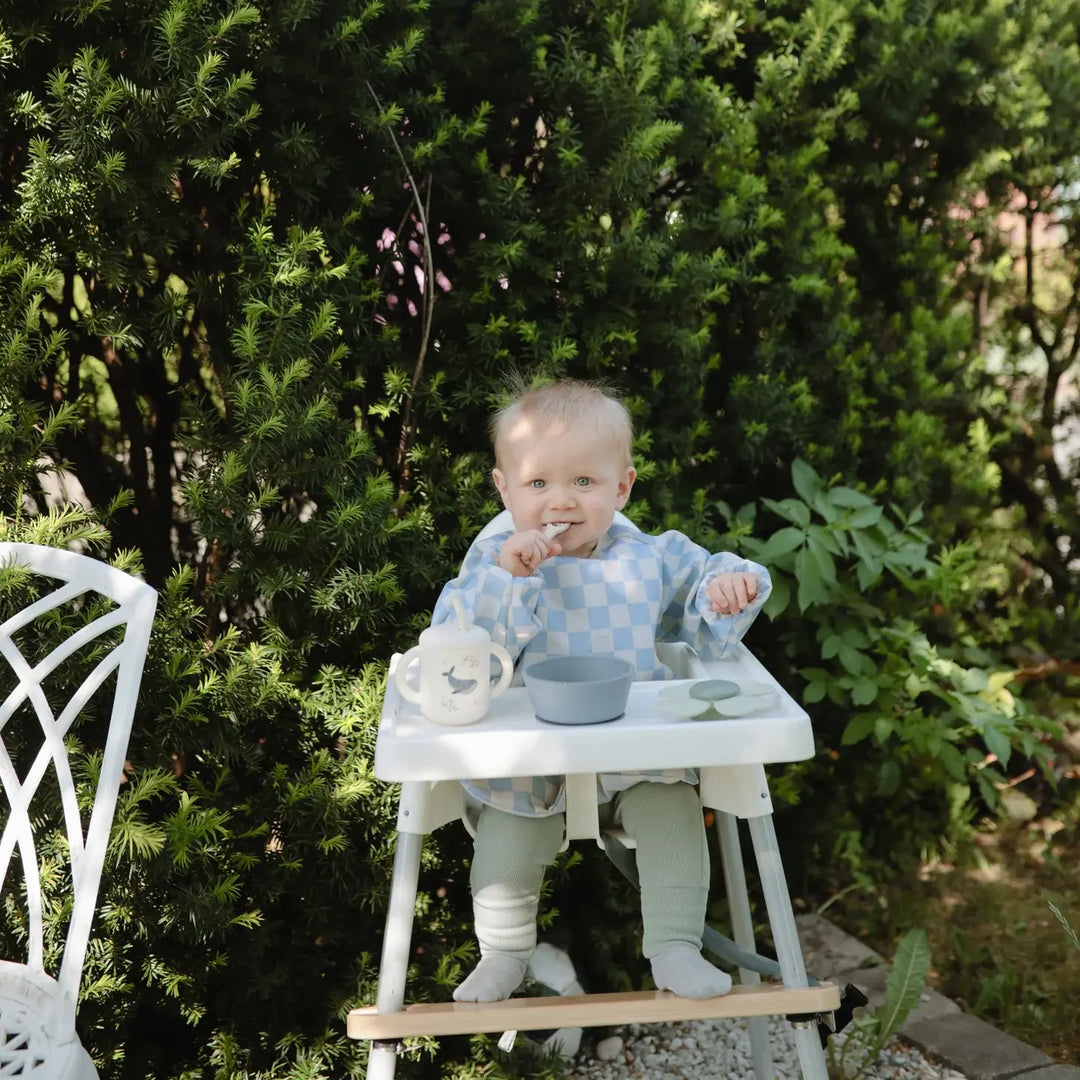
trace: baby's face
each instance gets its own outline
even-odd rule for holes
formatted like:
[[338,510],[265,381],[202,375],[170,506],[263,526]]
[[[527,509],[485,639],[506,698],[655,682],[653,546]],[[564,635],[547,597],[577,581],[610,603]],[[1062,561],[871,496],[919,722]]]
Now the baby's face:
[[637,473],[626,462],[623,454],[607,433],[558,426],[537,431],[528,419],[518,419],[500,438],[500,466],[492,474],[507,509],[511,511],[516,531],[543,530],[546,525],[565,523],[570,526],[556,538],[563,548],[562,555],[588,557],[598,541],[611,525],[616,511],[624,506]]

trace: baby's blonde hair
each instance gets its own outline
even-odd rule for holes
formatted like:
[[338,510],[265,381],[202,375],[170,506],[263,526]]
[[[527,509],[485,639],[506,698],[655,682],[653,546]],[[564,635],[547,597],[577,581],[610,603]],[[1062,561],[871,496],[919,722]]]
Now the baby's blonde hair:
[[518,385],[509,400],[492,415],[490,427],[497,465],[500,461],[504,434],[517,419],[526,419],[542,430],[559,424],[570,426],[586,420],[595,430],[610,436],[613,444],[624,456],[626,467],[632,464],[633,427],[629,412],[613,392],[599,385],[575,379],[564,379],[552,384],[533,389]]

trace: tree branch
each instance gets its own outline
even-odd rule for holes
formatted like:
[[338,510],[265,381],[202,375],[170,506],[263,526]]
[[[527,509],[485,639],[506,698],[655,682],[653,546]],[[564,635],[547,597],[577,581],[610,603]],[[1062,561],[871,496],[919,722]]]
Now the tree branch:
[[[419,188],[393,131],[388,126],[387,131],[407,179],[422,229],[424,264],[423,312],[420,344],[416,364],[404,407],[396,462],[399,478],[399,496],[405,493],[408,477],[407,454],[411,431],[411,421],[414,400],[422,375],[430,337],[434,304],[436,299],[433,258],[430,235],[429,214],[432,184],[429,175],[426,204],[421,201]],[[366,85],[378,109],[382,110],[381,103],[370,82],[366,81]]]

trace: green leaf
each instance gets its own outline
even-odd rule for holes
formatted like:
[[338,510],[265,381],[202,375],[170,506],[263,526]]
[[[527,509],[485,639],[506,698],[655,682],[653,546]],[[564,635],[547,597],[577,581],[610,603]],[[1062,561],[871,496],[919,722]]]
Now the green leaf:
[[987,776],[985,769],[976,773],[975,776],[981,797],[991,809],[996,809],[1000,804],[1000,795],[991,777]]
[[802,502],[790,498],[778,501],[767,498],[762,498],[761,502],[779,516],[804,529],[810,525],[811,516],[809,508]]
[[857,678],[852,689],[852,700],[857,705],[863,706],[871,704],[876,698],[879,688],[876,680],[864,677]]
[[813,467],[800,458],[796,458],[792,464],[792,479],[796,492],[805,503],[812,504],[815,497],[823,486],[823,482]]
[[166,834],[160,826],[146,822],[140,818],[133,817],[115,825],[109,843],[109,852],[111,856],[116,857],[122,854],[124,861],[130,863],[136,861],[136,857],[147,859],[161,852],[165,846]]
[[824,519],[827,524],[832,524],[838,521],[842,516],[842,510],[833,504],[828,497],[828,492],[821,490],[815,497],[811,505]]
[[878,784],[877,793],[881,796],[886,798],[894,794],[899,788],[901,780],[901,770],[898,762],[893,759],[887,759],[881,765],[878,772]]
[[923,569],[928,563],[926,543],[911,542],[904,544],[895,550],[890,552],[884,556],[884,561],[893,568],[897,566],[905,566],[912,569]]
[[837,650],[837,654],[841,664],[847,672],[854,676],[861,676],[867,673],[874,670],[873,662],[861,651],[846,641],[842,641]]
[[957,749],[949,743],[943,743],[938,750],[937,756],[951,777],[961,783],[966,783],[967,779],[963,757]]
[[808,538],[808,547],[814,563],[822,579],[827,583],[834,584],[837,579],[835,566],[832,554],[811,534]]
[[[837,506],[851,508],[869,507],[874,505],[873,499],[861,492],[843,485],[838,485],[828,491],[827,495],[830,502]],[[880,506],[878,510],[880,515]]]
[[772,534],[758,552],[758,560],[766,566],[772,561],[798,548],[804,543],[805,537],[803,530],[793,527],[786,527]]
[[903,1024],[911,1012],[920,1002],[930,964],[930,953],[926,932],[921,929],[913,929],[906,934],[898,946],[886,984],[886,1000],[875,1016],[878,1024],[877,1042],[883,1045]]
[[798,583],[798,604],[802,613],[815,604],[826,604],[829,600],[829,596],[816,566],[813,562],[809,552],[805,547],[796,552],[795,563],[795,576]]
[[862,741],[870,736],[874,730],[876,717],[871,713],[863,713],[858,715],[850,721],[845,729],[841,738],[841,746],[851,745]]
[[856,575],[859,586],[861,590],[865,591],[878,581],[881,575],[881,569],[879,565],[864,561],[858,564],[856,570]]
[[741,525],[752,527],[756,519],[757,511],[757,504],[752,502],[744,504],[736,511],[735,518],[735,523]]
[[982,735],[987,747],[991,753],[995,755],[1002,766],[1007,766],[1012,750],[1010,740],[999,728],[991,724],[987,724],[983,730]]
[[791,586],[787,579],[777,575],[772,576],[772,590],[763,608],[764,613],[771,619],[777,617],[787,609],[791,595]]
[[870,505],[857,508],[847,520],[846,524],[852,529],[868,528],[877,524],[882,519],[883,509],[877,505]]
[[810,524],[806,530],[811,541],[815,541],[832,554],[836,556],[846,555],[848,550],[845,535],[841,532],[837,532],[817,524]]
[[885,552],[886,548],[880,541],[878,532],[856,531],[851,533],[851,539],[860,557],[865,561],[879,565],[880,556]]

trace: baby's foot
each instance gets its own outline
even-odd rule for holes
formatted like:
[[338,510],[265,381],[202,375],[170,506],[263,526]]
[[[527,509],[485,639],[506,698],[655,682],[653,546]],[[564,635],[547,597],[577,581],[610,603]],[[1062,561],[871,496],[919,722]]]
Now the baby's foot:
[[490,1002],[508,998],[521,983],[526,971],[526,961],[515,956],[502,953],[489,953],[484,955],[471,973],[453,992],[454,1000],[464,1002]]
[[682,997],[701,999],[727,994],[733,983],[730,976],[707,961],[697,949],[685,944],[678,944],[666,948],[650,959],[653,978],[658,988],[670,990]]

